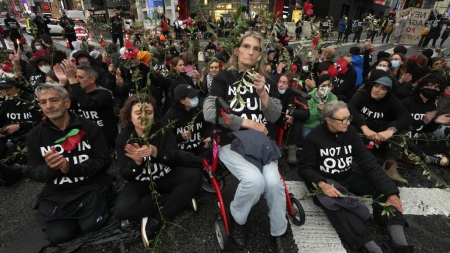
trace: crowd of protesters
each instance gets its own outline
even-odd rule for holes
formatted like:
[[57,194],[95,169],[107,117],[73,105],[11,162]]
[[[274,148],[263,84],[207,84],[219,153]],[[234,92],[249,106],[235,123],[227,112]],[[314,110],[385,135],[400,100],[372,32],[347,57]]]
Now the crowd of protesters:
[[[268,201],[271,234],[274,238],[276,252],[285,252],[282,237],[287,228],[283,186],[279,180],[277,158],[263,166],[256,166],[232,148],[232,138],[250,129],[253,140],[276,139],[280,127],[290,128],[285,133],[288,163],[298,166],[300,175],[310,187],[315,183],[323,192],[323,196],[314,198],[315,203],[323,207],[332,224],[345,241],[357,247],[365,247],[371,252],[382,253],[383,249],[372,240],[370,233],[361,220],[369,218],[364,210],[355,214],[349,209],[331,210],[328,198],[340,197],[347,190],[356,194],[383,193],[384,201],[395,208],[395,218],[383,217],[381,205],[374,203],[374,218],[388,229],[391,238],[387,245],[393,252],[412,252],[402,229],[406,226],[396,181],[407,184],[408,180],[400,175],[397,169],[400,161],[410,162],[411,157],[403,155],[406,149],[426,163],[441,166],[449,166],[449,154],[445,139],[448,134],[450,94],[446,63],[430,48],[406,60],[407,48],[395,46],[393,55],[380,51],[371,65],[371,39],[367,39],[363,47],[352,46],[347,55],[337,59],[334,47],[323,47],[313,52],[313,61],[305,62],[289,48],[287,32],[282,33],[276,38],[280,46],[267,49],[263,35],[250,30],[240,37],[230,56],[211,35],[203,51],[208,63],[199,73],[191,42],[197,38],[187,35],[184,26],[196,21],[174,21],[176,39],[182,39],[179,50],[171,44],[167,18],[161,18],[162,35],[148,40],[149,48],[123,39],[120,12],[111,18],[113,41],[102,54],[93,48],[81,49],[77,43],[69,57],[46,39],[45,18],[37,26],[38,36],[31,43],[32,52],[22,53],[18,44],[9,56],[12,72],[1,68],[5,75],[0,81],[0,91],[3,101],[1,109],[0,155],[4,162],[0,165],[0,183],[9,186],[24,176],[45,184],[37,202],[37,220],[43,224],[46,237],[53,244],[67,242],[82,234],[97,230],[108,221],[110,205],[114,204],[114,215],[121,219],[142,220],[141,230],[144,246],[149,246],[149,241],[163,226],[163,220],[171,218],[190,203],[202,184],[202,158],[209,159],[213,126],[216,116],[215,99],[219,97],[231,102],[235,96],[234,83],[246,77],[244,73],[258,65],[252,88],[240,94],[245,103],[229,116],[231,124],[221,124],[219,158],[240,181],[234,200],[227,208],[232,218],[231,235],[238,246],[244,247],[246,242],[245,224],[251,209],[263,193]],[[109,192],[113,176],[106,172],[115,158],[125,186],[114,203],[110,203]],[[384,163],[379,165],[370,151],[381,151]],[[63,17],[61,25],[70,33],[72,21]],[[445,140],[428,147],[427,142],[437,136]],[[152,180],[159,194],[156,199],[148,185]],[[362,168],[362,173],[352,171],[353,161]],[[143,42],[138,30],[133,30],[135,41]],[[12,28],[17,26],[12,17],[8,23]],[[222,18],[217,27],[227,27]],[[261,63],[256,63],[262,53]]]

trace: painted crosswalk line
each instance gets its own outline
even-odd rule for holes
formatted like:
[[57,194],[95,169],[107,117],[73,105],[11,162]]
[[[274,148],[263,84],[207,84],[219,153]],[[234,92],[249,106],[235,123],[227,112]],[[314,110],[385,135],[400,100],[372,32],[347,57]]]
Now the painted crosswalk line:
[[[305,210],[306,220],[304,226],[291,226],[294,240],[301,252],[316,253],[345,253],[347,252],[343,246],[341,240],[324,213],[320,207],[316,206],[310,198],[304,200],[300,200],[307,191],[306,185],[302,182],[294,181],[286,181],[289,192],[294,194],[299,200]],[[400,194],[404,210],[404,214],[415,215],[437,215],[450,216],[450,191],[436,188],[412,188],[400,187]],[[372,209],[370,205],[366,205],[372,214]]]

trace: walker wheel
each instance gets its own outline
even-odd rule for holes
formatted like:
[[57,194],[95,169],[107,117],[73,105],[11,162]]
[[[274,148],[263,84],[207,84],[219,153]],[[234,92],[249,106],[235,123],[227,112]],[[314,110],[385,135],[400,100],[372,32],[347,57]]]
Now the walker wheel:
[[[208,182],[208,180],[204,177],[202,177],[202,184],[201,188],[205,191],[209,193],[216,193],[214,186]],[[226,185],[224,177],[218,181],[220,191],[222,191]]]
[[216,237],[220,246],[221,250],[227,250],[229,247],[229,238],[226,232],[225,226],[223,222],[223,219],[216,219],[215,224],[215,231]]
[[294,215],[290,215],[289,213],[289,216],[293,224],[300,226],[304,224],[305,222],[305,213],[303,208],[300,202],[295,198],[291,196],[290,199],[292,203],[292,206],[294,210]]

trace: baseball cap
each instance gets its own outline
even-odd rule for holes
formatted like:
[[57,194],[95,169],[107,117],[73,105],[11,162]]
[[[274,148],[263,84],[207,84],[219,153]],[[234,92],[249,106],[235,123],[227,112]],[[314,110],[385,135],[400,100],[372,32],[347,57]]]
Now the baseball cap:
[[0,87],[3,88],[10,88],[14,86],[15,86],[15,82],[10,79],[0,79]]
[[375,83],[381,84],[390,88],[391,90],[392,86],[392,82],[391,78],[388,77],[388,76],[384,76],[380,78],[375,81]]
[[269,47],[266,51],[267,54],[274,52],[274,49],[270,48]]
[[191,86],[187,84],[181,84],[177,86],[174,91],[174,97],[176,101],[178,101],[186,97],[193,98],[197,96],[199,94],[200,90],[196,89]]

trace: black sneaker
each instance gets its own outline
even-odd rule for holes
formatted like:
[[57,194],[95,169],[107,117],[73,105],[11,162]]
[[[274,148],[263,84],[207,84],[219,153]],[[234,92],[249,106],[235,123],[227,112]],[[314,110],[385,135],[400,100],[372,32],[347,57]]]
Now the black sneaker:
[[384,244],[385,248],[389,250],[392,253],[412,253],[414,252],[414,248],[412,246],[408,245],[404,246],[396,244],[392,239],[390,240]]
[[240,248],[246,247],[245,246],[245,224],[243,225],[238,224],[234,219],[230,211],[230,216],[232,224],[231,228],[230,235],[238,246]]
[[284,241],[283,236],[276,236],[278,237],[273,237],[274,243],[274,248],[276,253],[286,253],[287,251],[285,249],[285,245]]
[[424,160],[425,160],[426,163],[433,164],[441,166],[447,166],[449,162],[447,158],[448,157],[443,156],[439,154],[440,155],[436,155],[430,156],[426,155]]
[[161,221],[151,217],[146,217],[142,219],[141,228],[141,235],[144,247],[144,248],[148,248],[149,246],[149,240],[150,240],[155,237],[156,233],[162,228],[162,223]]

